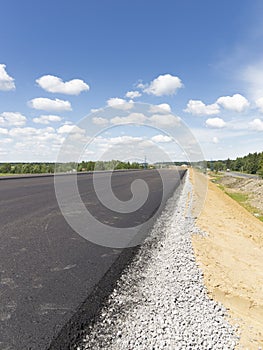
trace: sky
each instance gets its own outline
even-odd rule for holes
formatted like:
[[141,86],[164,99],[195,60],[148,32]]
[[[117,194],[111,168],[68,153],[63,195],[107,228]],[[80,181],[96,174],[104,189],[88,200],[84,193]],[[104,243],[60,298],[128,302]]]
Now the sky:
[[[0,40],[0,162],[35,161],[56,161],[65,142],[70,139],[81,140],[81,147],[87,150],[81,155],[86,159],[97,160],[106,156],[121,159],[143,159],[145,155],[154,162],[165,159],[164,152],[170,160],[188,160],[198,143],[205,159],[210,160],[233,158],[253,152],[262,152],[263,118],[263,3],[259,0],[201,0],[164,0],[160,1],[92,0],[44,0],[10,0],[1,2]],[[175,130],[176,120],[184,126],[188,139],[177,136],[182,129]],[[142,105],[147,103],[156,106],[157,110],[149,107],[147,111]]]

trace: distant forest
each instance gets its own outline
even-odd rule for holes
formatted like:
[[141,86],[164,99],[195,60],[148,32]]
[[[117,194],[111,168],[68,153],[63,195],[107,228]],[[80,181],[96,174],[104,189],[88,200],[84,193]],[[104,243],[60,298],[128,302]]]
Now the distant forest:
[[144,164],[140,164],[136,162],[131,163],[129,162],[124,162],[116,160],[110,161],[101,161],[93,162],[95,161],[90,161],[78,163],[71,162],[58,164],[54,163],[35,163],[37,162],[29,163],[0,163],[0,173],[5,174],[38,174],[60,172],[71,172],[76,171],[80,172],[85,171],[104,170],[108,170],[131,169],[139,169],[144,168]]
[[176,165],[189,164],[186,162],[175,162],[150,164],[146,163],[130,162],[125,162],[117,160],[113,160],[109,161],[83,161],[79,163],[71,162],[58,164],[56,163],[48,163],[50,162],[42,163],[35,162],[29,163],[0,163],[0,174],[39,174],[59,172],[71,172],[78,171],[76,172],[97,171],[110,170],[133,169],[158,168],[172,165]]
[[238,157],[234,160],[228,159],[227,160],[209,161],[207,163],[207,168],[208,168],[217,172],[220,171],[225,171],[228,169],[232,171],[244,172],[246,173],[253,174],[257,174],[263,177],[263,152],[258,153],[257,152],[253,153],[250,153],[247,155],[243,157]]
[[[76,171],[80,172],[85,171],[104,170],[135,169],[152,168],[156,167],[157,168],[165,166],[175,165],[179,166],[183,164],[189,165],[188,162],[157,163],[153,165],[135,162],[124,162],[116,160],[109,161],[83,161],[77,164],[73,162],[63,163],[59,164],[46,162],[47,163],[39,163],[35,162],[29,163],[0,163],[0,173],[5,174],[35,174],[61,172],[69,172]],[[257,153],[250,153],[243,157],[239,157],[233,160],[229,159],[224,160],[210,161],[206,161],[207,168],[217,172],[229,170],[234,171],[244,172],[252,174],[258,174],[263,177],[263,152]],[[197,163],[192,166],[201,166]]]

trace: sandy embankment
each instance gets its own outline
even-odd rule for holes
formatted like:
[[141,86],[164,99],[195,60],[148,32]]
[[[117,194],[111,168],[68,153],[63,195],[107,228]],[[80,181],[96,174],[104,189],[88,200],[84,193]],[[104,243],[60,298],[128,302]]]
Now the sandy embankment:
[[[193,244],[197,260],[204,273],[205,283],[212,298],[220,302],[228,309],[231,316],[231,323],[240,325],[240,343],[237,349],[258,349],[263,346],[263,223],[256,218],[223,192],[214,184],[209,181],[206,200],[201,213],[196,220],[197,226],[208,233],[208,237],[193,236]],[[194,196],[196,204],[206,186],[206,179],[204,175],[194,172],[190,177],[194,186]]]

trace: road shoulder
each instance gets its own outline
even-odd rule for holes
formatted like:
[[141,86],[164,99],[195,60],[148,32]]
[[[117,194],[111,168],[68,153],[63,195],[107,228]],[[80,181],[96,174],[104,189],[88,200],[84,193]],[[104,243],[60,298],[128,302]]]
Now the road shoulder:
[[[197,260],[204,273],[204,281],[212,298],[220,302],[228,309],[231,316],[231,322],[240,326],[240,349],[257,349],[263,346],[263,335],[262,331],[263,317],[263,224],[257,219],[224,193],[214,184],[209,181],[206,200],[202,211],[196,221],[198,227],[207,233],[207,236],[194,235],[192,239],[193,245]],[[197,202],[201,184],[207,181],[204,175],[196,173],[194,177],[199,180],[194,182],[195,197]]]

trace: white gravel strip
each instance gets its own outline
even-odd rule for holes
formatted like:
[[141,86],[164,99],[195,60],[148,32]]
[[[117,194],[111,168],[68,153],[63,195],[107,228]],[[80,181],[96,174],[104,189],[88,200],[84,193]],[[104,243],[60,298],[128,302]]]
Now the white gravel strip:
[[191,204],[192,190],[191,183],[187,177],[178,201],[178,193],[168,201],[165,209],[155,224],[151,235],[143,245],[133,261],[125,271],[102,311],[93,325],[91,325],[83,342],[77,349],[141,350],[178,349],[223,349],[227,350],[234,349],[237,342],[236,330],[225,319],[226,311],[223,306],[215,302],[208,297],[203,281],[202,273],[196,263],[191,241],[191,234],[202,233],[194,226],[194,220],[191,216]]

